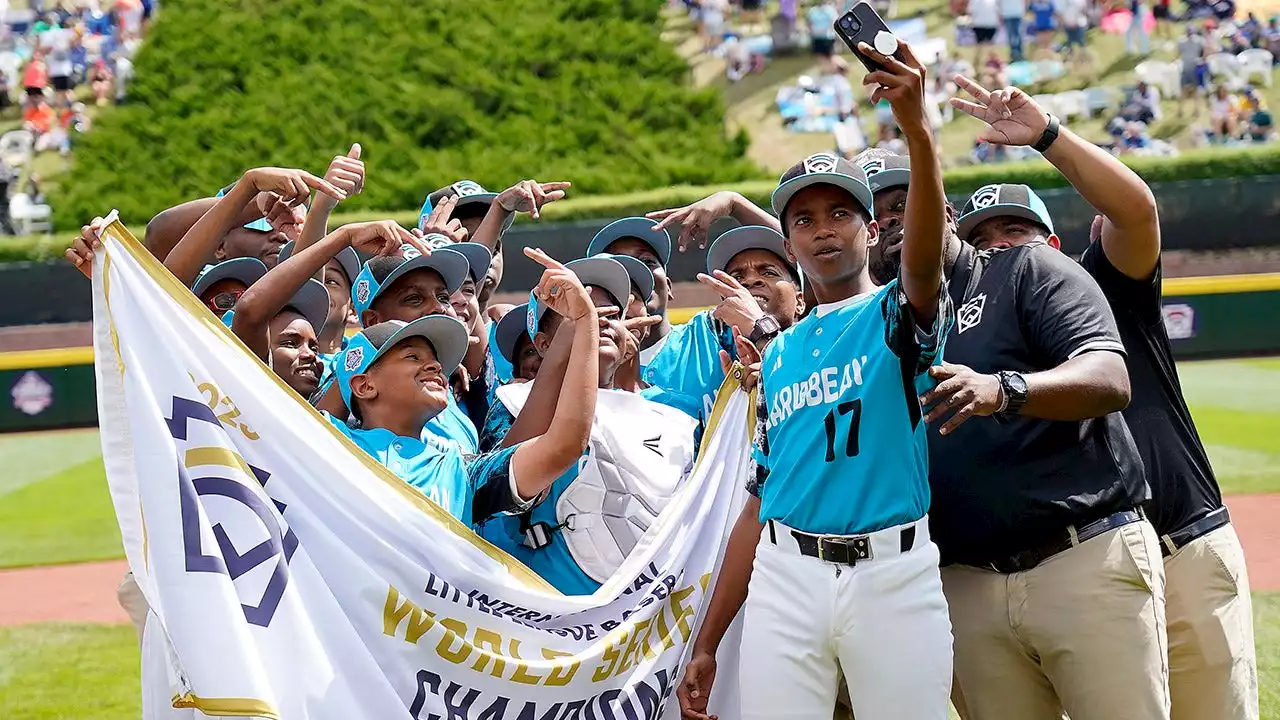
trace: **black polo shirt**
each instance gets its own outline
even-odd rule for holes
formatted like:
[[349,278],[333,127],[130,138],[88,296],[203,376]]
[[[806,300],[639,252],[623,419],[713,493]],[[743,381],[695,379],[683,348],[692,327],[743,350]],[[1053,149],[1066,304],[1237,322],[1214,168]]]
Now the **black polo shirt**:
[[[1081,525],[1144,503],[1148,495],[1141,460],[1122,416],[1118,413],[1079,422],[1058,422],[1018,416],[1004,421],[991,417],[973,417],[947,436],[937,433],[940,422],[930,425],[931,534],[941,549],[943,561],[978,565],[1038,546],[1070,525]],[[1114,317],[1097,283],[1074,261],[1042,242],[1017,248],[981,254],[964,244],[948,284],[958,317],[946,343],[944,358],[986,374],[1009,369],[1026,374],[1052,369],[1086,351],[1124,352]]]
[[1113,311],[1126,352],[1132,396],[1130,405],[1123,413],[1144,464],[1153,497],[1147,508],[1151,521],[1161,536],[1176,530],[1222,507],[1221,491],[1182,394],[1171,345],[1162,317],[1162,278],[1159,265],[1149,280],[1134,280],[1116,269],[1107,258],[1099,241],[1091,245],[1081,258],[1081,266],[1097,280]]

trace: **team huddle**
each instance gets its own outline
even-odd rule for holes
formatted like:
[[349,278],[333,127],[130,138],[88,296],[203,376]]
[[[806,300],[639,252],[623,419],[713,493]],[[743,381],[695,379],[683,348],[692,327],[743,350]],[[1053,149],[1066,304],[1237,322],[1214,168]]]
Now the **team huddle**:
[[[1143,180],[1113,157],[1072,133],[1018,89],[987,90],[962,77],[952,106],[986,123],[980,139],[1038,150],[1100,214],[1079,263],[1062,252],[1045,204],[1027,185],[981,187],[958,212],[945,199],[939,153],[925,110],[923,68],[906,45],[892,58],[863,44],[859,50],[885,67],[866,76],[873,102],[888,101],[909,150],[906,156],[870,149],[850,161],[827,153],[809,156],[782,175],[768,211],[728,191],[687,206],[619,220],[595,234],[582,258],[553,258],[535,247],[521,250],[544,269],[526,304],[511,307],[492,302],[503,275],[503,238],[518,213],[538,218],[544,205],[564,198],[570,183],[523,180],[497,194],[464,179],[429,194],[412,231],[386,220],[327,228],[332,211],[366,182],[358,144],[319,177],[296,169],[256,168],[214,195],[165,210],[147,225],[146,247],[292,389],[358,448],[567,595],[590,595],[614,574],[692,472],[717,392],[732,372],[758,400],[747,501],[734,527],[678,693],[684,718],[706,718],[719,648],[735,618],[742,614],[740,702],[745,718],[946,718],[950,702],[965,719],[1258,718],[1251,602],[1242,551],[1182,395],[1161,313],[1160,232],[1155,200]],[[697,277],[723,299],[679,326],[669,321],[671,255],[706,246],[706,271]],[[66,254],[88,275],[101,221],[94,220]],[[120,599],[140,626],[146,605],[128,577]],[[712,223],[726,216],[737,226],[709,239]]]

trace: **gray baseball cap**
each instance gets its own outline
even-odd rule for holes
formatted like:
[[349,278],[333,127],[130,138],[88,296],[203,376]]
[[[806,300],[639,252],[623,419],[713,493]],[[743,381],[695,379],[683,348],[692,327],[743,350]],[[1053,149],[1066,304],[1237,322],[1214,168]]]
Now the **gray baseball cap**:
[[787,258],[785,246],[785,238],[775,230],[762,226],[743,226],[729,230],[716,239],[708,250],[707,257],[707,274],[713,274],[715,270],[725,271],[731,260],[742,252],[752,249],[761,249],[773,253],[795,272],[795,266]]
[[227,260],[205,267],[197,277],[192,286],[192,292],[198,297],[216,282],[225,279],[233,279],[241,281],[247,286],[251,286],[267,273],[267,266],[256,258],[241,257]]
[[[358,254],[352,247],[345,247],[334,257],[341,265],[349,283],[353,283],[358,276],[361,268],[361,262]],[[295,246],[295,241],[290,241],[281,247],[278,257],[278,262],[282,263],[292,256]]]

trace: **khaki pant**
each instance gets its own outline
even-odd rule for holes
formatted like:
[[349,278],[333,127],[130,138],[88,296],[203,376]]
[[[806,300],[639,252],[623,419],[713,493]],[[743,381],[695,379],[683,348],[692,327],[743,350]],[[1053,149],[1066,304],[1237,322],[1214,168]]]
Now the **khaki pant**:
[[1059,720],[1065,711],[1073,720],[1167,720],[1170,712],[1164,598],[1164,569],[1155,530],[1145,520],[1104,533],[1054,557],[1029,571],[1007,575],[966,566],[948,566],[941,570],[953,625],[956,679],[970,720]]
[[1251,602],[1248,577],[1241,545],[1233,527],[1228,525],[1211,532],[1182,548],[1165,560],[1166,588],[1166,614],[1168,627],[1170,683],[1173,720],[1256,720],[1259,716],[1258,687]]

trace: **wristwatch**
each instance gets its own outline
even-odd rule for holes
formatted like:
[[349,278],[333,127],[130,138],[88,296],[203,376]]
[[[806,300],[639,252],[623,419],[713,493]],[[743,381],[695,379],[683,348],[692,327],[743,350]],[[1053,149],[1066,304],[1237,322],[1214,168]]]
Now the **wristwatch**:
[[1001,408],[996,415],[1004,417],[1009,417],[1018,415],[1028,399],[1028,388],[1025,378],[1019,373],[1011,371],[1001,371],[995,374],[999,380],[1004,400]]
[[1043,154],[1054,142],[1058,138],[1060,127],[1059,119],[1051,113],[1047,113],[1048,123],[1045,129],[1041,135],[1031,147],[1036,151]]
[[756,320],[752,330],[747,339],[754,344],[759,343],[762,339],[770,338],[780,332],[780,324],[773,316],[766,314]]

